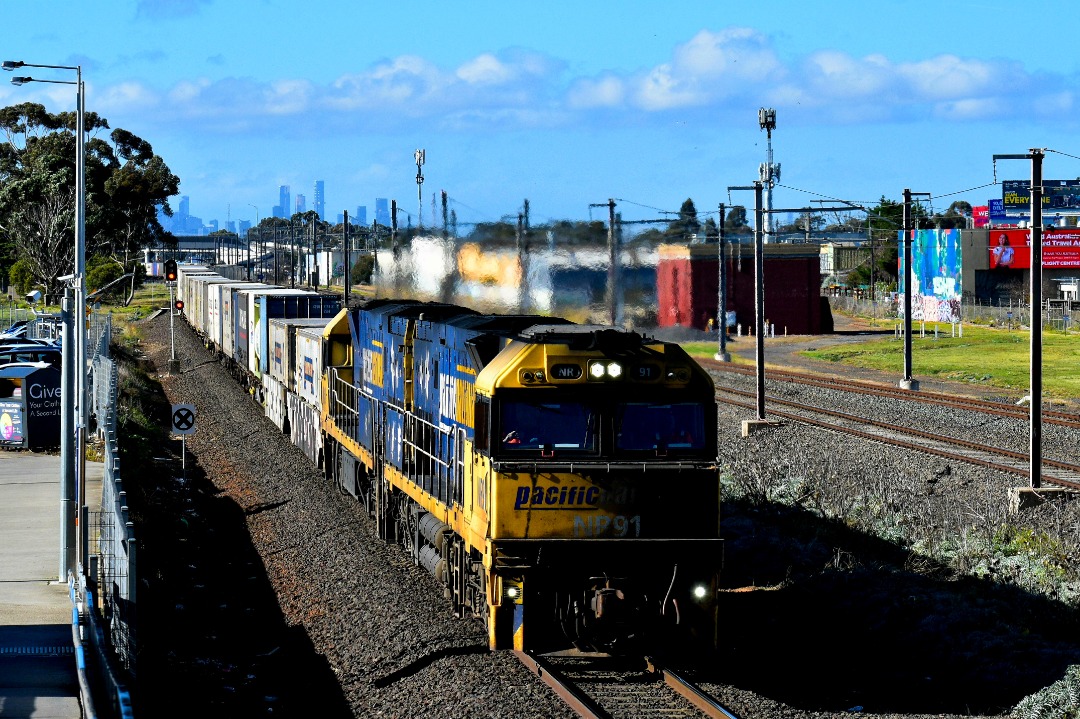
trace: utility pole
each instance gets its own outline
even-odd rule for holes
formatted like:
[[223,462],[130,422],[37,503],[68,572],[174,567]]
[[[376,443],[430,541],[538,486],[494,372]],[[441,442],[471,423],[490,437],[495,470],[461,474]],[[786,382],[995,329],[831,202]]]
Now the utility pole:
[[417,149],[414,153],[414,158],[416,162],[417,172],[416,177],[416,181],[418,188],[418,230],[423,228],[422,190],[424,179],[422,172],[422,167],[425,162],[425,149]]
[[1030,344],[1029,349],[1030,403],[1029,452],[1029,479],[1031,489],[1041,488],[1042,459],[1041,439],[1042,435],[1042,229],[1043,168],[1044,149],[1032,148],[1027,155],[993,155],[995,166],[998,159],[1016,159],[1031,160],[1030,213],[1031,217],[1030,240]]
[[448,197],[446,192],[444,189],[441,193],[442,220],[443,228],[443,238],[447,240],[449,236],[448,209]]
[[727,310],[726,297],[727,293],[726,280],[726,267],[725,214],[725,203],[719,203],[719,215],[718,256],[719,260],[717,325],[718,331],[718,351],[714,357],[715,360],[722,362],[730,362],[731,358],[726,349],[726,322]]
[[[912,304],[911,300],[913,292],[912,283],[913,279],[912,264],[912,244],[914,240],[914,220],[912,210],[912,195],[930,196],[930,193],[914,193],[909,189],[905,188],[903,192],[904,201],[903,214],[903,223],[904,245],[903,254],[904,276],[904,375],[899,384],[902,389],[918,391],[920,387],[918,381],[912,377]],[[869,215],[867,219],[868,225],[870,220]]]
[[618,321],[618,287],[619,277],[617,237],[615,231],[615,202],[612,197],[607,204],[609,212],[608,244],[609,256],[609,262],[607,286],[607,298],[609,310],[609,321],[612,326],[616,326]]
[[343,213],[343,241],[342,239],[343,251],[344,275],[343,281],[344,285],[343,302],[344,307],[348,306],[350,294],[351,267],[350,260],[349,230],[350,226],[347,208]]

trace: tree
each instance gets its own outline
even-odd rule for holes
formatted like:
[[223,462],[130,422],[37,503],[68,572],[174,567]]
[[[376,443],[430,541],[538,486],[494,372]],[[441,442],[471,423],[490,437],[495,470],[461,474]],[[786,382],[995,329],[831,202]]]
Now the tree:
[[714,243],[719,241],[719,230],[715,218],[709,216],[704,225],[705,241],[707,242]]
[[747,212],[745,206],[734,206],[729,211],[724,221],[725,232],[736,234],[748,234],[751,230],[748,223]]
[[688,198],[683,203],[679,212],[679,218],[671,223],[665,233],[669,242],[690,242],[694,236],[701,232],[701,224],[697,218],[697,211],[692,199]]
[[951,229],[956,228],[963,229],[967,227],[967,220],[973,214],[972,206],[967,201],[954,201],[943,214],[935,214],[933,218],[933,222],[936,227],[943,229]]
[[[0,109],[0,128],[7,142],[0,144],[0,266],[10,266],[14,257],[24,258],[35,283],[44,286],[47,294],[56,294],[60,288],[56,277],[74,272],[74,215],[76,176],[76,112],[49,113],[38,103],[25,103]],[[100,254],[113,257],[127,271],[133,271],[138,259],[134,253],[142,246],[172,238],[157,222],[158,205],[169,215],[168,197],[178,193],[179,181],[146,141],[123,129],[112,130],[107,142],[96,134],[109,128],[108,121],[94,113],[85,113],[85,200],[86,256]]]

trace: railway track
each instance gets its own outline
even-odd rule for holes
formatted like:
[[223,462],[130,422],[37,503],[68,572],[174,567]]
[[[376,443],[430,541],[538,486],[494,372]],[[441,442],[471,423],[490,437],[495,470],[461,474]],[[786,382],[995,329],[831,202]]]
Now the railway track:
[[[916,392],[869,382],[822,376],[786,370],[767,369],[766,379],[850,392],[867,395],[977,411],[995,416],[1029,420],[1030,412],[1027,408],[1002,402],[923,391]],[[1071,428],[1080,429],[1080,415],[1043,409],[1042,422]],[[710,369],[739,375],[752,376],[756,374],[756,368],[718,362],[705,358],[698,361]]]
[[648,658],[618,657],[570,652],[544,655],[515,652],[519,660],[546,683],[580,716],[586,719],[635,719],[691,717],[706,717],[722,719],[739,719],[682,673],[663,667]]
[[[903,426],[771,396],[766,397],[771,406],[770,415],[806,423],[846,434],[932,454],[953,460],[966,462],[1021,476],[1029,476],[1029,454],[995,447],[954,437],[948,437]],[[1044,459],[1042,480],[1073,489],[1080,489],[1080,465]],[[732,397],[756,398],[755,393],[731,388],[719,388],[717,394],[718,401],[756,411],[756,404],[736,400]],[[790,407],[792,411],[776,410],[776,406]]]

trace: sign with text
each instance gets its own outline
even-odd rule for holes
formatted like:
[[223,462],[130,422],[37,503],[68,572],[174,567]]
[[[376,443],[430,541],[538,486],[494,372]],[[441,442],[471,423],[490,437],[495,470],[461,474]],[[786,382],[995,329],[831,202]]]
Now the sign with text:
[[[1030,269],[1030,229],[995,229],[990,232],[989,243],[990,269]],[[1080,269],[1080,229],[1074,228],[1043,229],[1042,236],[1042,267],[1049,269]]]
[[[1080,212],[1080,180],[1043,180],[1043,191],[1042,206],[1044,210],[1051,209],[1071,209]],[[1026,211],[1030,209],[1030,192],[1031,184],[1030,180],[1002,181],[1002,196],[1004,208],[1007,212],[1016,211]]]

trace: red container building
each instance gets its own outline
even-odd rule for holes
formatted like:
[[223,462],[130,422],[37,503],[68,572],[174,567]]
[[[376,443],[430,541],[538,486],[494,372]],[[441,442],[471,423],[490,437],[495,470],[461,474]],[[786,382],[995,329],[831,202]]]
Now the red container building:
[[[819,334],[832,331],[832,319],[826,299],[821,296],[820,252],[817,244],[766,244],[764,248],[764,319],[773,325],[777,334]],[[706,330],[710,318],[716,318],[718,309],[719,261],[717,244],[667,245],[660,247],[657,274],[658,321],[660,327],[680,326]],[[727,311],[736,313],[736,322],[742,325],[746,334],[754,325],[755,274],[753,245],[726,243],[727,265]]]

